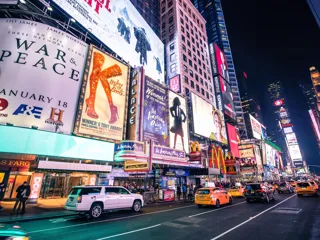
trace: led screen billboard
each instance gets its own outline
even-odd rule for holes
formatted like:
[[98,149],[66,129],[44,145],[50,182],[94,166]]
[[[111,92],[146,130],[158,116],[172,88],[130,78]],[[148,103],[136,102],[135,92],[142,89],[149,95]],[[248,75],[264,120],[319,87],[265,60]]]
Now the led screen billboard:
[[298,144],[296,136],[294,132],[286,134],[286,138],[288,145],[293,145]]
[[253,137],[257,139],[262,139],[263,132],[262,131],[262,127],[261,123],[257,120],[251,115],[249,114],[250,121],[252,132]]
[[234,156],[238,158],[240,158],[240,156],[238,144],[237,131],[235,127],[227,123],[226,126],[227,124],[228,137],[230,149]]
[[225,124],[224,117],[221,111],[217,109],[212,105],[201,98],[194,94],[191,94],[192,104],[193,117],[194,129],[194,133],[216,141],[222,143],[227,144],[227,137]]
[[277,151],[269,145],[267,144],[265,144],[266,158],[266,163],[267,165],[276,166],[276,153]]
[[0,123],[4,124],[8,123],[17,126],[59,133],[68,134],[72,133],[78,103],[78,99],[88,50],[88,45],[69,34],[59,29],[40,23],[24,19],[2,18],[0,22],[1,39],[0,44]]
[[319,124],[318,124],[312,111],[313,110],[309,110],[309,112],[312,122],[314,128],[317,136],[318,141],[320,141],[320,135]]
[[302,157],[299,146],[298,144],[294,145],[289,145],[288,148],[291,158],[293,161],[296,160],[302,159]]
[[164,46],[162,42],[132,4],[129,0],[99,0],[92,1],[76,0],[53,0],[62,10],[66,12],[113,51],[132,66],[144,66],[146,75],[164,84]]

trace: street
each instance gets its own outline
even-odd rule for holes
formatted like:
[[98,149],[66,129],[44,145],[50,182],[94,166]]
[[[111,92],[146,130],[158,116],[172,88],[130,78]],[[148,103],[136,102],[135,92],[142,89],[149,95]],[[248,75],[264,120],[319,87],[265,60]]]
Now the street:
[[299,198],[295,195],[291,194],[284,194],[280,195],[276,194],[276,201],[266,204],[258,202],[249,204],[243,199],[235,199],[233,205],[222,206],[219,210],[211,207],[198,208],[192,204],[181,206],[177,205],[173,207],[169,205],[161,206],[136,214],[126,211],[108,213],[98,220],[94,220],[78,217],[71,217],[25,222],[19,224],[23,229],[29,233],[32,239],[91,239],[95,240],[112,239],[157,239],[161,240],[166,239],[209,239],[213,240],[218,239],[288,239],[292,240],[297,239],[318,239],[320,235],[319,231],[320,211],[319,199],[314,197],[307,197]]

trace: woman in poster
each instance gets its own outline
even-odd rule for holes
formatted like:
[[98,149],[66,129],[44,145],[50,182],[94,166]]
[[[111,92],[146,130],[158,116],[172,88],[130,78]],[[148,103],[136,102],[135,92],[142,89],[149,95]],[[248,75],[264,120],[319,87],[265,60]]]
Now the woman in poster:
[[225,136],[223,135],[225,135],[223,127],[223,122],[224,122],[222,117],[218,111],[214,109],[213,110],[213,118],[215,129],[213,133],[211,134],[210,138],[212,138],[212,139],[222,143],[227,144],[227,140]]
[[174,137],[174,147],[173,147],[175,150],[176,146],[177,136],[179,135],[181,138],[182,145],[183,147],[183,151],[185,151],[184,140],[184,135],[182,123],[185,123],[186,121],[186,115],[181,107],[180,108],[181,104],[180,99],[177,97],[176,96],[173,100],[172,104],[173,104],[170,108],[170,113],[174,120],[173,126],[171,127],[170,131],[175,134]]
[[122,74],[121,68],[116,64],[107,68],[102,71],[102,67],[105,61],[105,57],[100,52],[94,52],[93,57],[93,62],[92,71],[90,75],[89,81],[90,87],[90,93],[89,97],[85,100],[86,104],[86,110],[87,116],[94,119],[98,119],[99,117],[95,111],[95,107],[96,93],[98,85],[99,79],[104,90],[109,103],[110,111],[111,115],[110,117],[109,124],[115,123],[118,119],[118,108],[113,103],[112,95],[109,83],[109,79],[117,76],[121,76]]

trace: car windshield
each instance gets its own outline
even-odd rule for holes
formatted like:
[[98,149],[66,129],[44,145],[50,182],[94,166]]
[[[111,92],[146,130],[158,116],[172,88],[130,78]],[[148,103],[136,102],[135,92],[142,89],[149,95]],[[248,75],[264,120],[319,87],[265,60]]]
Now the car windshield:
[[307,183],[298,183],[298,186],[301,187],[309,187],[309,184]]
[[246,188],[248,190],[257,190],[261,189],[261,188],[260,184],[249,184],[251,185],[247,185]]
[[287,186],[286,185],[285,183],[282,183],[278,186],[283,187]]
[[314,182],[309,182],[313,185],[314,185]]
[[210,190],[208,189],[200,189],[196,192],[199,194],[210,194]]

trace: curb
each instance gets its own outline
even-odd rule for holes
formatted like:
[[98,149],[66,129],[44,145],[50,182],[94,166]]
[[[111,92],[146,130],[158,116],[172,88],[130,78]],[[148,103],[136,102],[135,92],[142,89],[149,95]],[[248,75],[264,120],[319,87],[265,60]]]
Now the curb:
[[12,219],[4,220],[0,220],[0,224],[16,223],[21,222],[25,222],[39,220],[47,219],[51,219],[63,217],[73,216],[77,216],[79,214],[71,213],[70,214],[56,215],[40,216],[33,217],[29,217],[18,219]]

